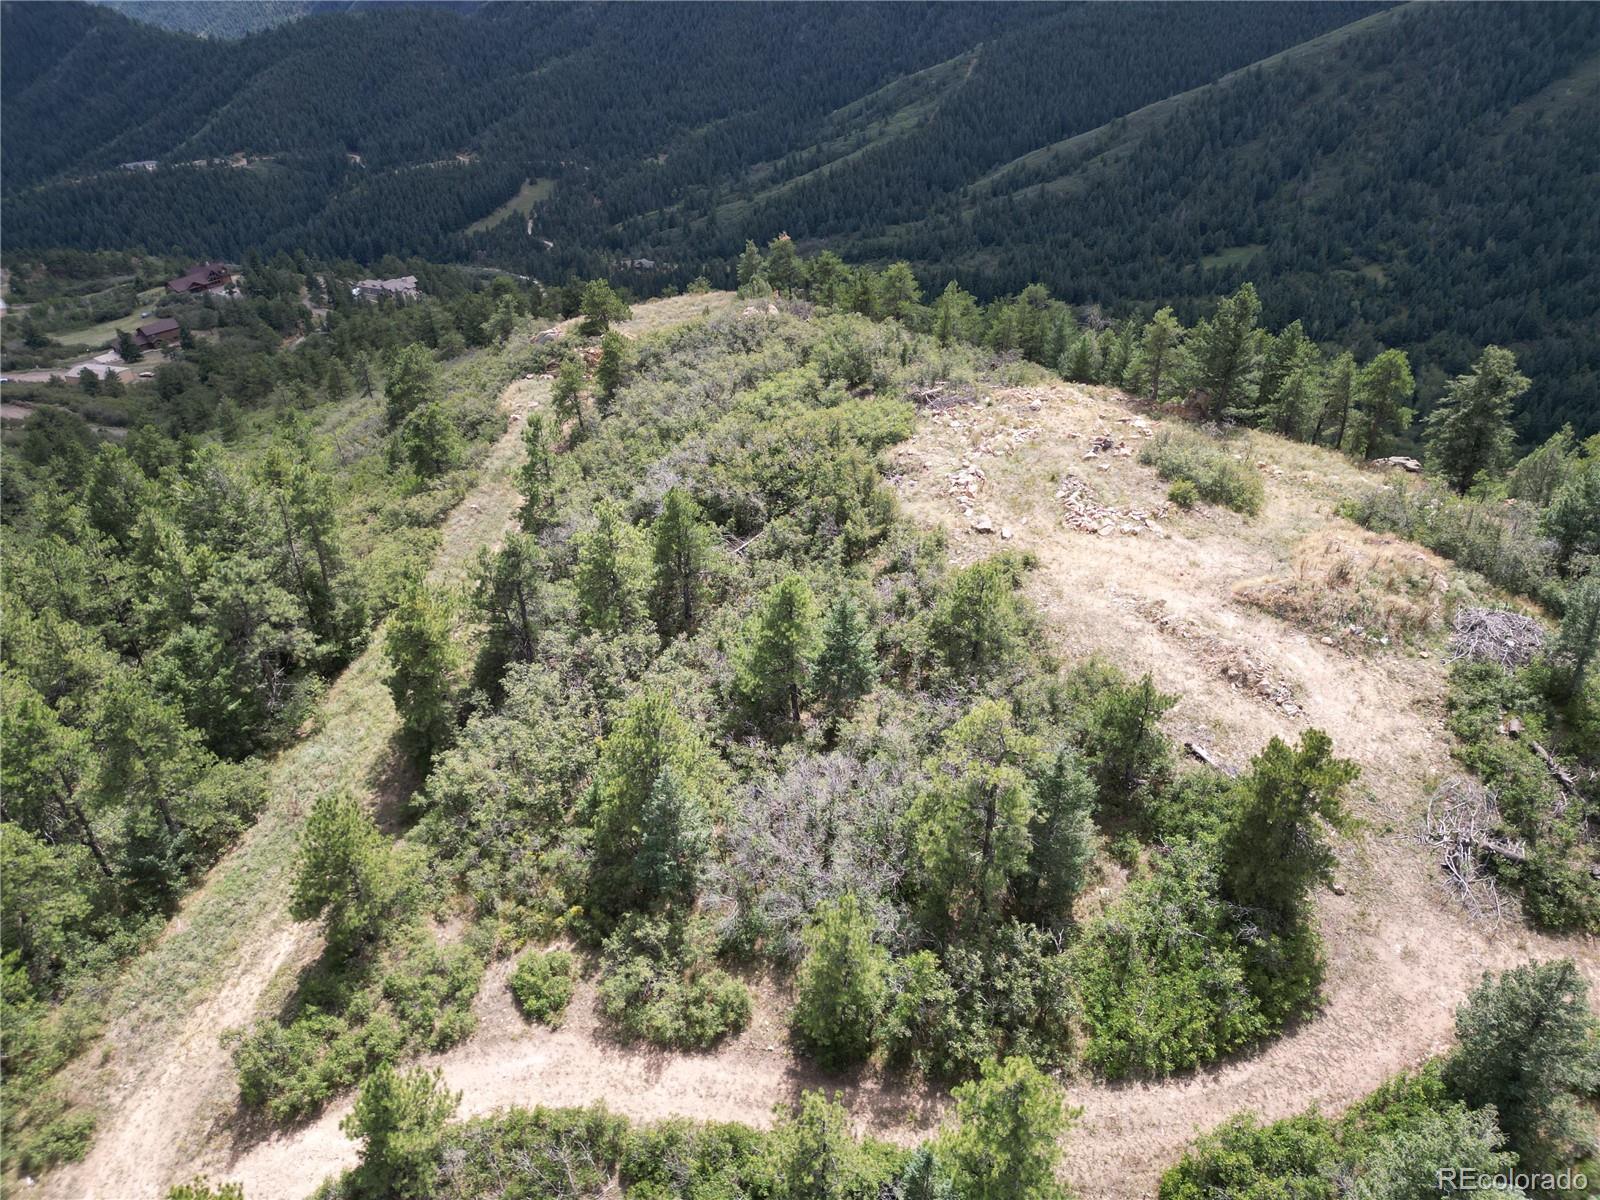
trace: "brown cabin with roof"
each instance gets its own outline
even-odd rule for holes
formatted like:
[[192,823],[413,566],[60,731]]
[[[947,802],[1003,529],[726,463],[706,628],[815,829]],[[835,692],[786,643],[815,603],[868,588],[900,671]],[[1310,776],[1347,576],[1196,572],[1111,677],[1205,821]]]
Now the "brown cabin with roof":
[[181,275],[169,281],[166,285],[169,291],[179,294],[194,294],[222,289],[233,284],[233,275],[222,262],[207,262],[193,266]]
[[140,349],[147,350],[179,342],[181,335],[180,325],[177,319],[169,317],[158,319],[136,328],[133,334],[133,340]]

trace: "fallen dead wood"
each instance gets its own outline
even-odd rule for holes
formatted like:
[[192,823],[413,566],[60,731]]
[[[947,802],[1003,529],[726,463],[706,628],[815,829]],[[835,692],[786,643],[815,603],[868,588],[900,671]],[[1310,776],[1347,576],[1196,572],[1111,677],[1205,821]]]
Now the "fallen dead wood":
[[1524,666],[1535,658],[1543,647],[1545,638],[1542,626],[1533,618],[1507,610],[1463,607],[1457,610],[1452,624],[1453,632],[1450,644],[1452,662],[1466,658],[1494,662],[1508,669]]
[[1517,862],[1524,862],[1527,854],[1522,847],[1493,836],[1501,821],[1493,795],[1474,780],[1459,777],[1446,780],[1430,798],[1421,839],[1437,853],[1439,865],[1448,878],[1448,885],[1461,904],[1473,917],[1497,922],[1503,918],[1504,908],[1495,877],[1483,871],[1480,854],[1487,852]]
[[1529,744],[1535,753],[1543,762],[1563,793],[1562,801],[1556,815],[1561,815],[1565,810],[1566,802],[1577,790],[1577,779],[1568,769],[1564,768],[1554,756],[1539,743],[1530,741]]
[[1230,777],[1236,777],[1238,773],[1236,769],[1223,763],[1204,747],[1193,741],[1185,741],[1183,745],[1185,750],[1192,756],[1206,765]]

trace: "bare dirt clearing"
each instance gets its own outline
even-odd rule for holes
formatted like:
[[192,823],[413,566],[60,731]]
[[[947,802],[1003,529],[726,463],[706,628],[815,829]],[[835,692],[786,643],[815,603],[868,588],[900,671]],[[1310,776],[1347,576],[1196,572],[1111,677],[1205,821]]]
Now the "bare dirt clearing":
[[[1235,451],[1265,473],[1268,501],[1255,519],[1220,509],[1162,509],[1167,486],[1137,460],[1140,444],[1159,426],[1106,389],[1053,385],[1000,392],[989,402],[924,415],[918,435],[896,455],[902,500],[921,521],[947,529],[958,562],[1009,547],[1038,556],[1028,587],[1063,658],[1098,654],[1183,696],[1166,721],[1171,734],[1204,745],[1226,763],[1240,766],[1273,735],[1291,739],[1308,726],[1320,727],[1364,770],[1355,806],[1366,832],[1341,847],[1343,895],[1324,895],[1318,911],[1330,961],[1324,1011],[1260,1052],[1178,1080],[1151,1084],[1068,1086],[1085,1117],[1068,1138],[1069,1173],[1083,1196],[1141,1197],[1192,1135],[1245,1108],[1275,1119],[1314,1105],[1336,1110],[1449,1044],[1454,1008],[1483,971],[1534,958],[1573,955],[1593,983],[1600,984],[1600,957],[1591,939],[1548,939],[1511,925],[1498,932],[1473,923],[1446,897],[1416,840],[1427,786],[1449,769],[1449,740],[1441,724],[1444,667],[1438,652],[1392,646],[1355,653],[1235,598],[1241,581],[1290,575],[1307,536],[1333,529],[1357,545],[1368,536],[1335,514],[1337,501],[1382,481],[1333,454],[1261,434],[1241,435]],[[1120,514],[1110,521],[1080,519],[1097,506]],[[1428,555],[1427,569],[1449,569]]]

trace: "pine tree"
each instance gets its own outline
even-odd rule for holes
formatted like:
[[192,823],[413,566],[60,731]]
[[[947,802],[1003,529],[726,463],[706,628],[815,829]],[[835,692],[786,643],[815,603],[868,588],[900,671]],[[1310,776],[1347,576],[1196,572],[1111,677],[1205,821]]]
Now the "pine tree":
[[755,242],[747,239],[742,253],[737,262],[736,273],[740,296],[747,295],[746,289],[754,285],[758,279],[764,279],[762,255]]
[[[413,343],[398,350],[389,360],[385,377],[385,389],[388,425],[392,429],[397,428],[411,412],[436,398],[438,389],[434,359],[425,345]],[[370,379],[367,386],[370,395]]]
[[611,636],[632,628],[644,615],[648,575],[641,535],[637,529],[628,523],[614,504],[607,501],[598,505],[596,526],[578,539],[577,560],[574,578],[577,590],[579,614],[586,628],[605,636]]
[[1592,571],[1570,588],[1558,636],[1552,655],[1556,668],[1554,690],[1561,699],[1569,700],[1583,693],[1586,677],[1600,651],[1600,572]]
[[1338,449],[1343,447],[1354,395],[1356,371],[1353,355],[1346,351],[1337,356],[1325,367],[1320,390],[1322,400],[1309,440],[1314,444],[1321,444],[1324,432],[1331,421],[1334,425],[1333,448]]
[[142,360],[143,352],[130,334],[123,330],[117,330],[117,353],[125,363],[135,363]]
[[1062,749],[1032,767],[1035,805],[1030,827],[1031,853],[1023,906],[1038,926],[1060,930],[1072,922],[1072,905],[1089,874],[1096,848],[1096,831],[1093,819],[1097,790],[1084,762],[1075,751]]
[[1065,1200],[1065,1192],[1055,1178],[1060,1155],[1060,1140],[1077,1114],[1066,1107],[1061,1089],[1026,1057],[1016,1056],[983,1064],[979,1077],[953,1090],[959,1126],[939,1144],[938,1155],[949,1163],[957,1195],[966,1200]]
[[1509,462],[1513,440],[1510,419],[1514,402],[1529,389],[1530,379],[1518,372],[1514,353],[1497,346],[1487,346],[1469,373],[1457,377],[1447,385],[1445,394],[1427,418],[1425,439],[1430,465],[1436,468],[1454,490],[1463,495],[1480,480],[1497,475]]
[[1083,739],[1084,747],[1103,805],[1128,805],[1140,791],[1157,782],[1169,756],[1169,744],[1159,728],[1160,719],[1177,701],[1178,697],[1159,692],[1149,672],[1135,684],[1123,684],[1119,679],[1106,682],[1092,702]]
[[791,295],[798,288],[801,278],[801,268],[794,244],[787,234],[780,234],[768,244],[764,273],[771,286],[781,295]]
[[528,456],[517,474],[517,487],[524,499],[519,511],[519,520],[523,531],[536,534],[546,525],[555,507],[556,476],[556,461],[550,443],[550,425],[546,415],[536,412],[529,416],[523,435],[523,444]]
[[545,617],[544,578],[546,568],[543,553],[528,534],[511,533],[497,553],[482,548],[479,555],[473,598],[474,609],[486,625],[484,657],[498,669],[511,661],[533,663]]
[[712,827],[702,794],[670,764],[657,773],[641,813],[642,838],[635,862],[636,894],[648,908],[668,902],[686,911],[692,906],[698,883],[712,846]]
[[952,280],[940,295],[934,306],[933,334],[940,345],[947,346],[953,343],[974,340],[981,320],[975,299]]
[[1355,763],[1333,757],[1331,739],[1320,730],[1307,729],[1294,748],[1275,737],[1252,761],[1250,771],[1239,783],[1239,807],[1222,846],[1222,891],[1235,904],[1275,914],[1287,922],[1300,920],[1314,885],[1327,881],[1336,860],[1322,827],[1343,831],[1349,822],[1339,794],[1360,772]]
[[614,331],[607,331],[601,340],[601,354],[595,369],[595,381],[602,414],[609,413],[625,378],[627,366],[627,345],[621,335]]
[[1012,566],[1004,559],[990,559],[960,570],[942,590],[929,623],[929,642],[949,672],[959,677],[974,678],[993,673],[1011,662],[1017,652],[1025,624],[1024,614],[1015,596],[1015,581]]
[[921,289],[908,263],[897,261],[884,270],[877,282],[877,313],[883,317],[896,319],[910,324],[916,314],[921,298]]
[[1193,384],[1205,397],[1202,404],[1204,415],[1231,419],[1248,414],[1251,397],[1251,386],[1258,368],[1257,323],[1260,313],[1260,303],[1253,285],[1247,283],[1231,296],[1221,301],[1213,317],[1200,323],[1191,337]]
[[871,924],[854,895],[846,895],[822,906],[804,935],[806,953],[797,976],[797,993],[792,1022],[801,1040],[824,1067],[833,1070],[843,1069],[865,1060],[872,1050],[874,1028],[887,997],[888,953],[874,942]]
[[586,381],[582,364],[575,356],[567,356],[560,364],[551,394],[552,407],[557,417],[563,420],[575,419],[580,431],[587,431],[582,393]]
[[815,664],[813,689],[830,723],[848,715],[856,702],[872,690],[878,669],[873,636],[854,597],[847,590],[841,590],[834,597],[823,620],[820,649]]
[[1510,1148],[1519,1156],[1519,1167],[1527,1171],[1557,1171],[1596,1149],[1592,1111],[1587,1113],[1583,1099],[1600,1087],[1600,1023],[1589,1007],[1587,982],[1569,959],[1516,967],[1495,978],[1487,975],[1456,1013],[1457,1048],[1446,1059],[1445,1080],[1452,1092],[1471,1108],[1493,1107]]
[[387,1062],[380,1064],[364,1082],[352,1111],[341,1121],[340,1130],[362,1144],[361,1166],[355,1173],[356,1186],[362,1196],[416,1200],[433,1195],[433,1184],[438,1168],[436,1150],[445,1125],[459,1104],[460,1094],[447,1091],[438,1068],[431,1073],[419,1068],[402,1074]]
[[650,607],[659,632],[665,640],[692,630],[699,616],[709,542],[709,532],[701,520],[699,510],[692,497],[681,488],[671,488],[663,499],[661,510],[652,526],[651,534],[653,573]]
[[1366,458],[1379,457],[1389,435],[1410,426],[1413,412],[1404,404],[1416,390],[1408,359],[1402,350],[1392,349],[1382,352],[1361,369],[1355,381],[1355,404],[1359,417],[1349,451],[1357,457]]
[[1134,375],[1141,383],[1146,400],[1152,404],[1161,404],[1174,389],[1174,381],[1179,377],[1185,332],[1169,306],[1157,311],[1142,331],[1137,355],[1134,364]]
[[453,677],[459,660],[449,604],[423,584],[412,584],[391,616],[386,629],[384,649],[389,668],[388,685],[402,724],[402,737],[414,760],[425,768],[449,742],[454,729]]
[[1085,330],[1078,336],[1060,369],[1060,373],[1071,381],[1083,383],[1092,383],[1096,381],[1098,374],[1096,363],[1098,357],[1096,336],[1092,330]]
[[309,815],[298,846],[290,912],[297,921],[325,918],[330,944],[345,956],[379,934],[396,901],[401,886],[390,848],[371,818],[351,793],[337,790],[318,797]]
[[[630,699],[602,744],[589,800],[593,855],[590,901],[599,911],[615,916],[661,899],[663,885],[681,889],[682,883],[698,866],[695,847],[707,845],[706,821],[714,806],[715,764],[709,749],[680,714],[674,696],[660,689],[645,689]],[[672,833],[650,829],[651,820],[671,822]],[[654,839],[646,857],[647,836]]]
[[1577,556],[1600,556],[1600,459],[1591,458],[1569,469],[1563,482],[1553,490],[1548,507],[1541,516],[1540,531],[1555,541],[1557,569],[1565,573]]
[[984,700],[946,732],[939,755],[929,766],[928,783],[913,801],[908,817],[918,858],[925,875],[924,907],[933,930],[986,928],[1001,915],[1013,879],[1026,868],[1031,845],[1029,826],[1035,809],[1032,787],[1020,766],[1032,752],[1032,742],[1014,726],[1004,703]]
[[413,472],[421,479],[433,479],[459,464],[463,449],[463,439],[441,404],[435,401],[422,404],[407,415],[401,426],[398,439],[401,452]]
[[810,678],[817,647],[817,625],[813,593],[803,577],[792,574],[765,592],[746,626],[735,674],[735,691],[757,717],[784,716],[793,723],[800,722],[802,701]]
[[580,334],[586,337],[598,336],[606,332],[613,322],[628,320],[631,316],[631,310],[604,279],[596,279],[589,282],[584,288],[578,309],[584,318],[579,328]]

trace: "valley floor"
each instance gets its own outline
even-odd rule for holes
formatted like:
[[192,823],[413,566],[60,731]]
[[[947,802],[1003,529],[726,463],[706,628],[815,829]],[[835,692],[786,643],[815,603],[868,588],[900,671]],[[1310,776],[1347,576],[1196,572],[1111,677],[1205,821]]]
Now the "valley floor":
[[[1096,534],[1069,526],[1058,494],[1077,476],[1104,506],[1155,513],[1165,490],[1149,468],[1114,450],[1084,458],[1097,434],[1138,450],[1136,414],[1110,392],[1059,384],[999,393],[990,404],[931,413],[896,457],[901,500],[918,520],[950,530],[952,555],[965,562],[1006,545],[1038,556],[1030,586],[1063,658],[1098,652],[1184,696],[1167,720],[1171,733],[1239,766],[1270,737],[1318,725],[1364,769],[1356,808],[1366,828],[1341,848],[1341,891],[1318,902],[1330,963],[1325,1010],[1257,1053],[1170,1081],[1113,1085],[1069,1079],[1069,1098],[1084,1114],[1067,1139],[1068,1176],[1084,1198],[1145,1197],[1193,1135],[1244,1109],[1277,1118],[1313,1105],[1335,1110],[1447,1045],[1454,1007],[1483,972],[1532,958],[1572,955],[1600,988],[1600,954],[1591,942],[1540,937],[1510,923],[1499,931],[1472,922],[1444,896],[1415,837],[1426,787],[1450,767],[1440,716],[1444,664],[1402,647],[1352,652],[1234,600],[1236,583],[1288,571],[1302,538],[1331,528],[1361,535],[1333,514],[1335,500],[1372,479],[1333,455],[1258,435],[1249,446],[1269,474],[1266,508],[1252,521],[1219,510],[1160,514],[1158,532]],[[186,905],[164,940],[136,966],[130,999],[104,1038],[104,1057],[81,1066],[80,1091],[103,1098],[106,1116],[87,1161],[49,1176],[37,1193],[48,1197],[152,1197],[199,1172],[243,1183],[248,1200],[299,1200],[325,1176],[355,1162],[355,1148],[337,1129],[349,1098],[310,1123],[271,1133],[240,1125],[229,1055],[217,1038],[278,999],[286,977],[318,951],[315,928],[288,920],[286,845],[314,794],[338,780],[360,781],[381,808],[409,787],[389,743],[395,722],[373,648],[329,691],[322,728],[278,763],[272,810]],[[511,1006],[503,963],[490,968],[477,1002],[478,1031],[466,1044],[433,1059],[469,1116],[507,1105],[603,1103],[630,1117],[686,1116],[769,1125],[773,1106],[807,1087],[839,1087],[862,1128],[904,1143],[929,1133],[944,1113],[943,1093],[873,1076],[853,1083],[826,1079],[795,1059],[786,1045],[781,987],[759,979],[753,1025],[713,1053],[684,1055],[616,1045],[597,1025],[591,988],[581,990],[559,1031],[527,1025]],[[451,576],[510,525],[518,500],[509,480],[520,455],[521,417],[546,396],[546,382],[517,382],[503,398],[512,420],[476,487],[448,522],[437,572]],[[712,299],[685,297],[640,308],[641,323],[691,319]],[[984,472],[969,498],[950,478],[972,465]],[[971,532],[979,514],[1012,537]],[[1263,676],[1271,680],[1270,699],[1251,681]],[[1113,881],[1085,904],[1103,904]]]

